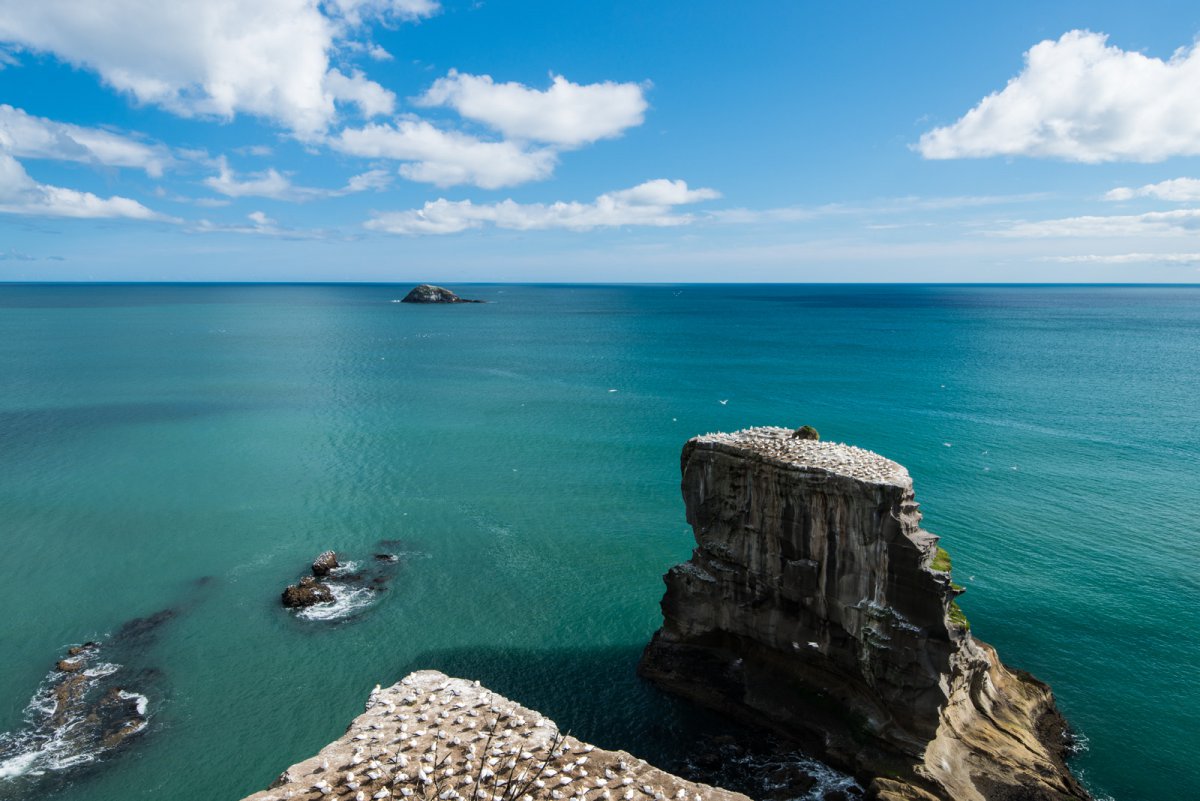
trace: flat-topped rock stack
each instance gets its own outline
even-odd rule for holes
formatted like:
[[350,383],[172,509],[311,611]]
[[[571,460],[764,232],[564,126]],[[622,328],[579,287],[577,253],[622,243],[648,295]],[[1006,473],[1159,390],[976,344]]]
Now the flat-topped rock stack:
[[841,443],[798,438],[793,430],[779,427],[756,427],[730,433],[710,433],[694,438],[693,442],[712,447],[726,446],[733,452],[743,455],[756,455],[779,464],[804,470],[826,472],[873,483],[892,484],[899,486],[911,485],[911,479],[906,467],[869,450]]
[[372,691],[364,713],[355,719],[345,734],[312,757],[289,767],[268,790],[249,796],[245,801],[344,799],[359,801],[395,798],[416,801],[728,801],[751,801],[746,796],[684,780],[660,770],[625,752],[599,749],[562,733],[553,721],[473,682],[449,677],[437,671],[418,671],[390,687]]
[[827,758],[870,784],[871,797],[892,801],[1062,801],[1089,797],[1065,767],[1066,727],[1048,687],[1029,675],[1006,669],[989,646],[974,640],[953,598],[962,590],[951,583],[948,560],[934,535],[923,530],[909,472],[891,460],[856,447],[801,438],[784,428],[755,428],[728,434],[709,434],[689,440],[682,452],[682,491],[697,545],[690,561],[669,570],[662,605],[664,623],[645,651],[639,671],[667,689],[714,708],[805,739]]

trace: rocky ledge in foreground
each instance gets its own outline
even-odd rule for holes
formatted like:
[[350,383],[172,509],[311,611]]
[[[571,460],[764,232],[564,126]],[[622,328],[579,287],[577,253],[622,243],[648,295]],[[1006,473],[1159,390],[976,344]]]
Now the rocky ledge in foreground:
[[442,287],[428,284],[422,284],[412,289],[400,302],[409,303],[427,304],[436,303],[481,303],[485,301],[462,298],[455,293]]
[[689,440],[682,452],[682,490],[697,546],[690,561],[672,568],[665,577],[664,624],[645,651],[639,671],[665,688],[713,708],[800,737],[823,750],[825,757],[870,782],[871,797],[892,801],[1062,801],[1090,798],[1066,767],[1067,729],[1049,687],[1023,672],[1004,667],[993,648],[973,638],[954,598],[962,590],[951,583],[949,558],[934,535],[922,530],[911,479],[903,466],[868,451],[836,443],[802,439],[783,428],[755,428],[731,434],[712,434]]
[[364,713],[354,720],[344,735],[310,758],[288,768],[267,790],[248,797],[245,801],[400,798],[415,801],[533,801],[542,799],[596,801],[750,801],[746,796],[680,779],[655,768],[625,752],[604,751],[562,734],[554,722],[479,685],[434,671],[418,671],[389,688],[372,691]]

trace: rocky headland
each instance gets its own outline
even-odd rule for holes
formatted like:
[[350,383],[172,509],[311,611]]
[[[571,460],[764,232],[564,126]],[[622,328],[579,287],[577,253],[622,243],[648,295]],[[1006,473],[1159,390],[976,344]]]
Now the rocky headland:
[[1061,801],[1090,798],[1063,763],[1070,741],[1050,688],[1026,673],[1005,667],[991,647],[975,639],[954,599],[962,590],[951,582],[948,555],[938,547],[938,537],[923,530],[910,474],[901,465],[864,449],[797,436],[783,428],[756,428],[729,434],[711,434],[689,440],[682,452],[682,491],[697,545],[691,560],[671,569],[665,577],[664,623],[645,651],[639,671],[664,688],[715,709],[803,739],[829,760],[868,781],[870,797],[891,801]]
[[473,682],[449,677],[437,671],[418,671],[385,689],[376,688],[368,699],[365,712],[353,721],[345,734],[312,757],[289,767],[268,789],[250,796],[244,801],[302,801],[328,798],[360,801],[396,798],[422,801],[669,801],[751,801],[746,796],[674,777],[625,752],[601,750],[561,732],[553,721]]
[[446,304],[469,303],[481,303],[485,301],[462,298],[452,291],[442,287],[428,284],[421,284],[411,290],[401,301],[405,303],[427,304],[440,303]]

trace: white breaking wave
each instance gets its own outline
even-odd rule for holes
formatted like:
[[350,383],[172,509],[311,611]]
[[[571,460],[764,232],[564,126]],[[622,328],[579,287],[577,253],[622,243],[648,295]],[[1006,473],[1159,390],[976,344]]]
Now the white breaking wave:
[[[0,734],[0,782],[27,776],[41,776],[52,771],[59,771],[95,761],[108,748],[94,730],[94,722],[89,724],[88,715],[94,709],[86,704],[77,705],[56,721],[57,705],[53,690],[64,674],[57,670],[52,670],[37,689],[24,711],[25,728]],[[122,666],[112,663],[99,663],[81,673],[88,683],[80,694],[96,693],[99,680],[118,671]],[[136,700],[136,710],[142,719],[134,733],[139,732],[147,726],[146,713],[149,698],[141,694],[122,691],[119,695],[124,700]]]
[[318,621],[328,621],[346,618],[369,606],[373,602],[375,593],[371,589],[364,587],[351,588],[335,583],[331,583],[327,585],[334,597],[333,601],[312,605],[298,612],[296,616],[303,619]]
[[124,700],[130,700],[137,699],[136,704],[136,708],[138,715],[145,716],[148,704],[148,697],[142,694],[129,692],[122,690],[118,695]]
[[83,671],[83,675],[93,678],[101,678],[110,675],[120,669],[120,665],[113,663],[101,663]]

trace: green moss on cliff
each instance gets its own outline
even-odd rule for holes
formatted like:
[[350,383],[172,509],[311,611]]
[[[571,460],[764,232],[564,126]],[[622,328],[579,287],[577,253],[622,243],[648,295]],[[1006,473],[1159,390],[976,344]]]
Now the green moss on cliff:
[[949,606],[949,617],[952,624],[970,630],[970,624],[964,613],[955,601],[950,601]]
[[939,546],[933,559],[930,566],[932,570],[943,572],[950,572],[952,565],[951,557],[947,551]]

